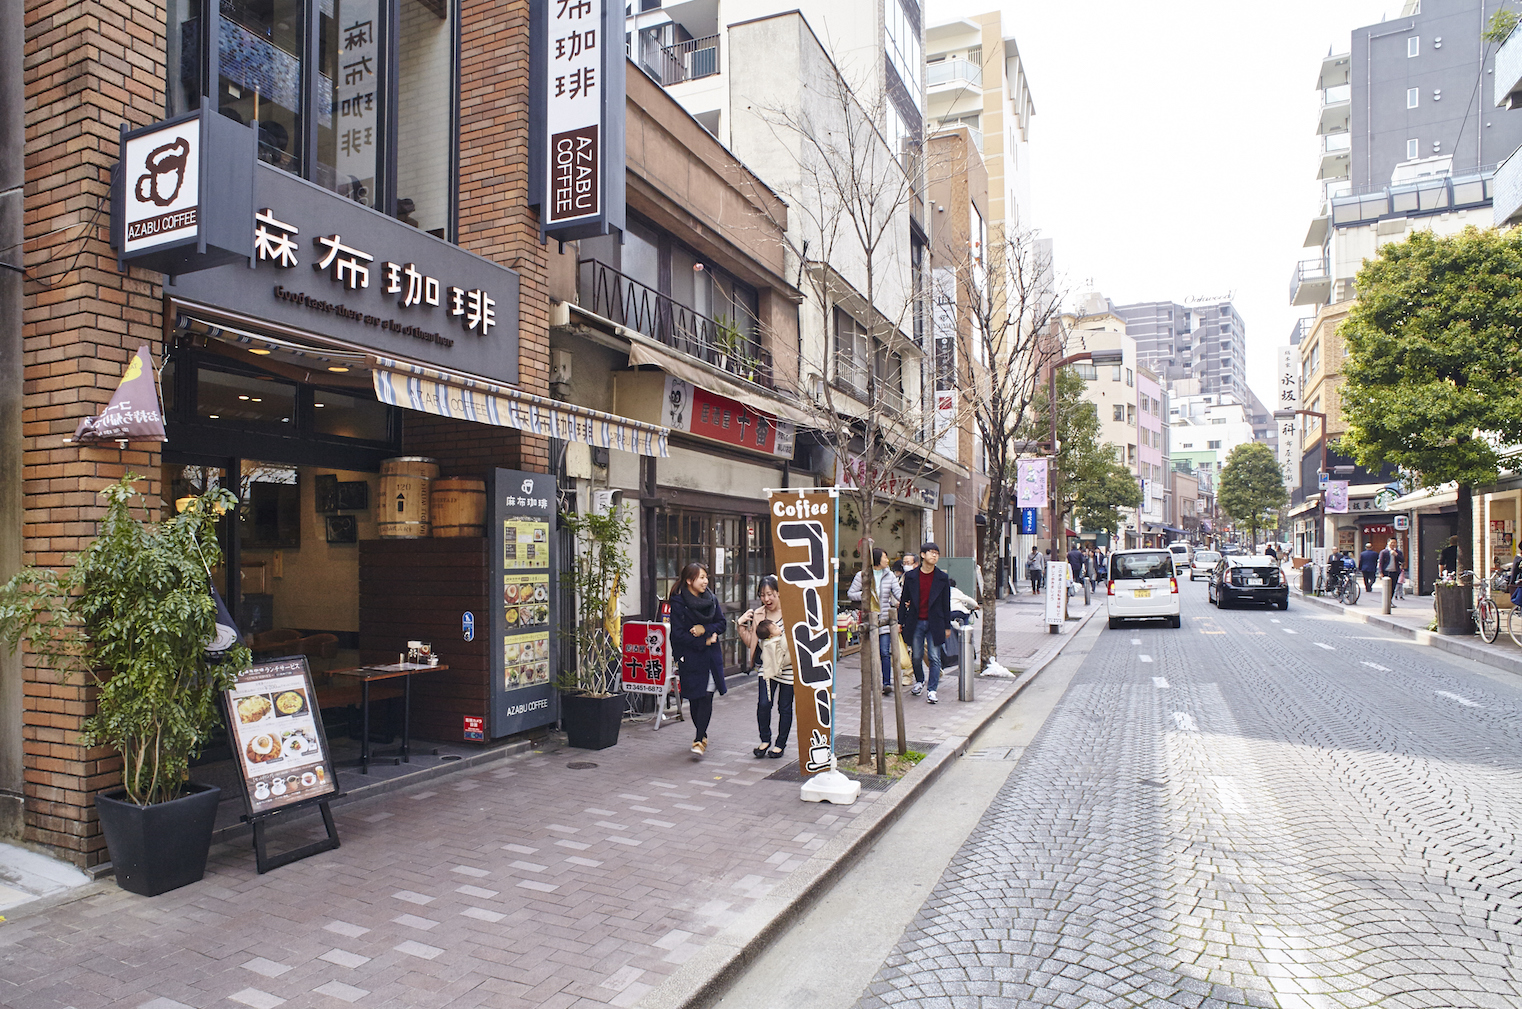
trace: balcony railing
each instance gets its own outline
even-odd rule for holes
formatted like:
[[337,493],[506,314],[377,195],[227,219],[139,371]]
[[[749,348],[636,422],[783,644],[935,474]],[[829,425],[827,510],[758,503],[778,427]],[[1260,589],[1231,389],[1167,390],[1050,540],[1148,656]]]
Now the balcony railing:
[[962,58],[951,58],[927,65],[927,85],[932,86],[957,82],[966,82],[981,88],[983,83],[982,69],[980,65]]
[[769,389],[775,388],[771,353],[761,348],[745,330],[754,331],[754,321],[744,320],[738,324],[707,317],[594,259],[579,260],[578,303],[587,310],[744,380]]
[[1338,103],[1351,101],[1351,84],[1342,84],[1323,89],[1323,106],[1333,105]]
[[1324,303],[1329,295],[1331,278],[1327,263],[1323,258],[1303,260],[1295,265],[1290,284],[1290,301],[1292,305],[1317,304]]
[[703,38],[685,41],[675,45],[661,48],[658,69],[662,86],[668,86],[687,81],[715,75],[720,72],[719,48],[719,35],[714,35]]
[[978,128],[963,122],[949,121],[936,124],[934,132],[948,132],[960,128],[966,129],[973,144],[980,153],[984,150],[984,140],[982,131]]
[[1514,31],[1496,52],[1493,65],[1494,73],[1493,101],[1495,105],[1515,109],[1522,105],[1522,32]]
[[1339,132],[1323,136],[1323,152],[1327,154],[1346,153],[1351,151],[1351,134],[1347,132]]
[[1522,214],[1522,157],[1515,152],[1497,168],[1493,181],[1494,185],[1494,201],[1493,205],[1494,223],[1499,227],[1514,223]]

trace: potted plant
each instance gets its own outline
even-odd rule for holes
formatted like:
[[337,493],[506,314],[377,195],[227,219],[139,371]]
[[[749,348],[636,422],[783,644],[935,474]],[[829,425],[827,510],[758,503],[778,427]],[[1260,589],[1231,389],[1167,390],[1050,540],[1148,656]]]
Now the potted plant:
[[1472,588],[1460,583],[1453,573],[1445,571],[1434,583],[1434,607],[1436,618],[1436,632],[1443,635],[1460,636],[1472,634],[1474,630],[1472,615]]
[[[237,502],[225,488],[182,501],[180,513],[159,522],[147,517],[148,501],[134,491],[135,475],[130,473],[103,492],[108,504],[97,536],[64,574],[38,567],[21,570],[0,591],[0,632],[13,651],[24,638],[42,663],[66,681],[78,675],[94,689],[94,712],[85,719],[80,743],[115,750],[121,757],[121,788],[96,795],[96,805],[119,886],[148,897],[201,879],[221,790],[188,782],[188,765],[220,720],[219,695],[250,662],[250,651],[239,643],[212,655],[206,648],[218,635],[217,604],[210,590],[209,572],[222,561],[215,526],[218,517]],[[141,502],[146,517],[133,517],[133,502]]]
[[632,565],[625,549],[631,526],[615,507],[603,512],[559,516],[562,527],[572,532],[576,546],[573,566],[560,577],[573,580],[577,614],[574,627],[563,635],[567,647],[561,648],[562,666],[557,682],[561,692],[561,722],[571,747],[599,750],[616,744],[626,701],[621,691],[619,599]]

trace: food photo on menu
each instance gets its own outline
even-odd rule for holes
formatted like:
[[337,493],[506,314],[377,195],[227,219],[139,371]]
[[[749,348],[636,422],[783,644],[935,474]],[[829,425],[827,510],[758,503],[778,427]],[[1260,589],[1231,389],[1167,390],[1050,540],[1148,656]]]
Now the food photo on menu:
[[510,635],[504,639],[505,687],[511,689],[548,683],[550,679],[549,633],[536,634]]
[[236,714],[238,745],[245,773],[257,811],[260,804],[277,805],[303,796],[326,794],[331,788],[312,708],[302,679],[291,685],[287,676],[273,680],[243,684],[237,689],[260,691],[235,695],[232,706]]
[[515,627],[544,625],[549,622],[549,596],[548,573],[504,575],[504,614],[507,627],[510,633]]

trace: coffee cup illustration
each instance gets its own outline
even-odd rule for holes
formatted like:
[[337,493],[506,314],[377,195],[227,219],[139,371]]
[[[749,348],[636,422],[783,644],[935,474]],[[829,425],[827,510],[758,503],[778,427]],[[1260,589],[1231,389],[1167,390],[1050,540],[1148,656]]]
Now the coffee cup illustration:
[[177,137],[174,141],[154,149],[144,160],[145,173],[138,178],[135,185],[135,197],[141,204],[150,202],[160,207],[167,207],[177,199],[184,182],[190,146],[187,140]]

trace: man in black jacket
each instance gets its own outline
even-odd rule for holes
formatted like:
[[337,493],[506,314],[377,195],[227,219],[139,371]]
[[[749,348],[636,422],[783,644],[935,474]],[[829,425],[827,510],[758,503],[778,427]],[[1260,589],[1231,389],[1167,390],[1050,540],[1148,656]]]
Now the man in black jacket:
[[919,568],[905,572],[899,609],[901,633],[910,650],[911,662],[915,680],[911,693],[918,696],[926,687],[924,665],[929,667],[927,702],[938,703],[937,693],[941,672],[941,648],[948,639],[950,631],[950,587],[947,573],[938,569],[939,549],[935,542],[926,542],[921,547]]

